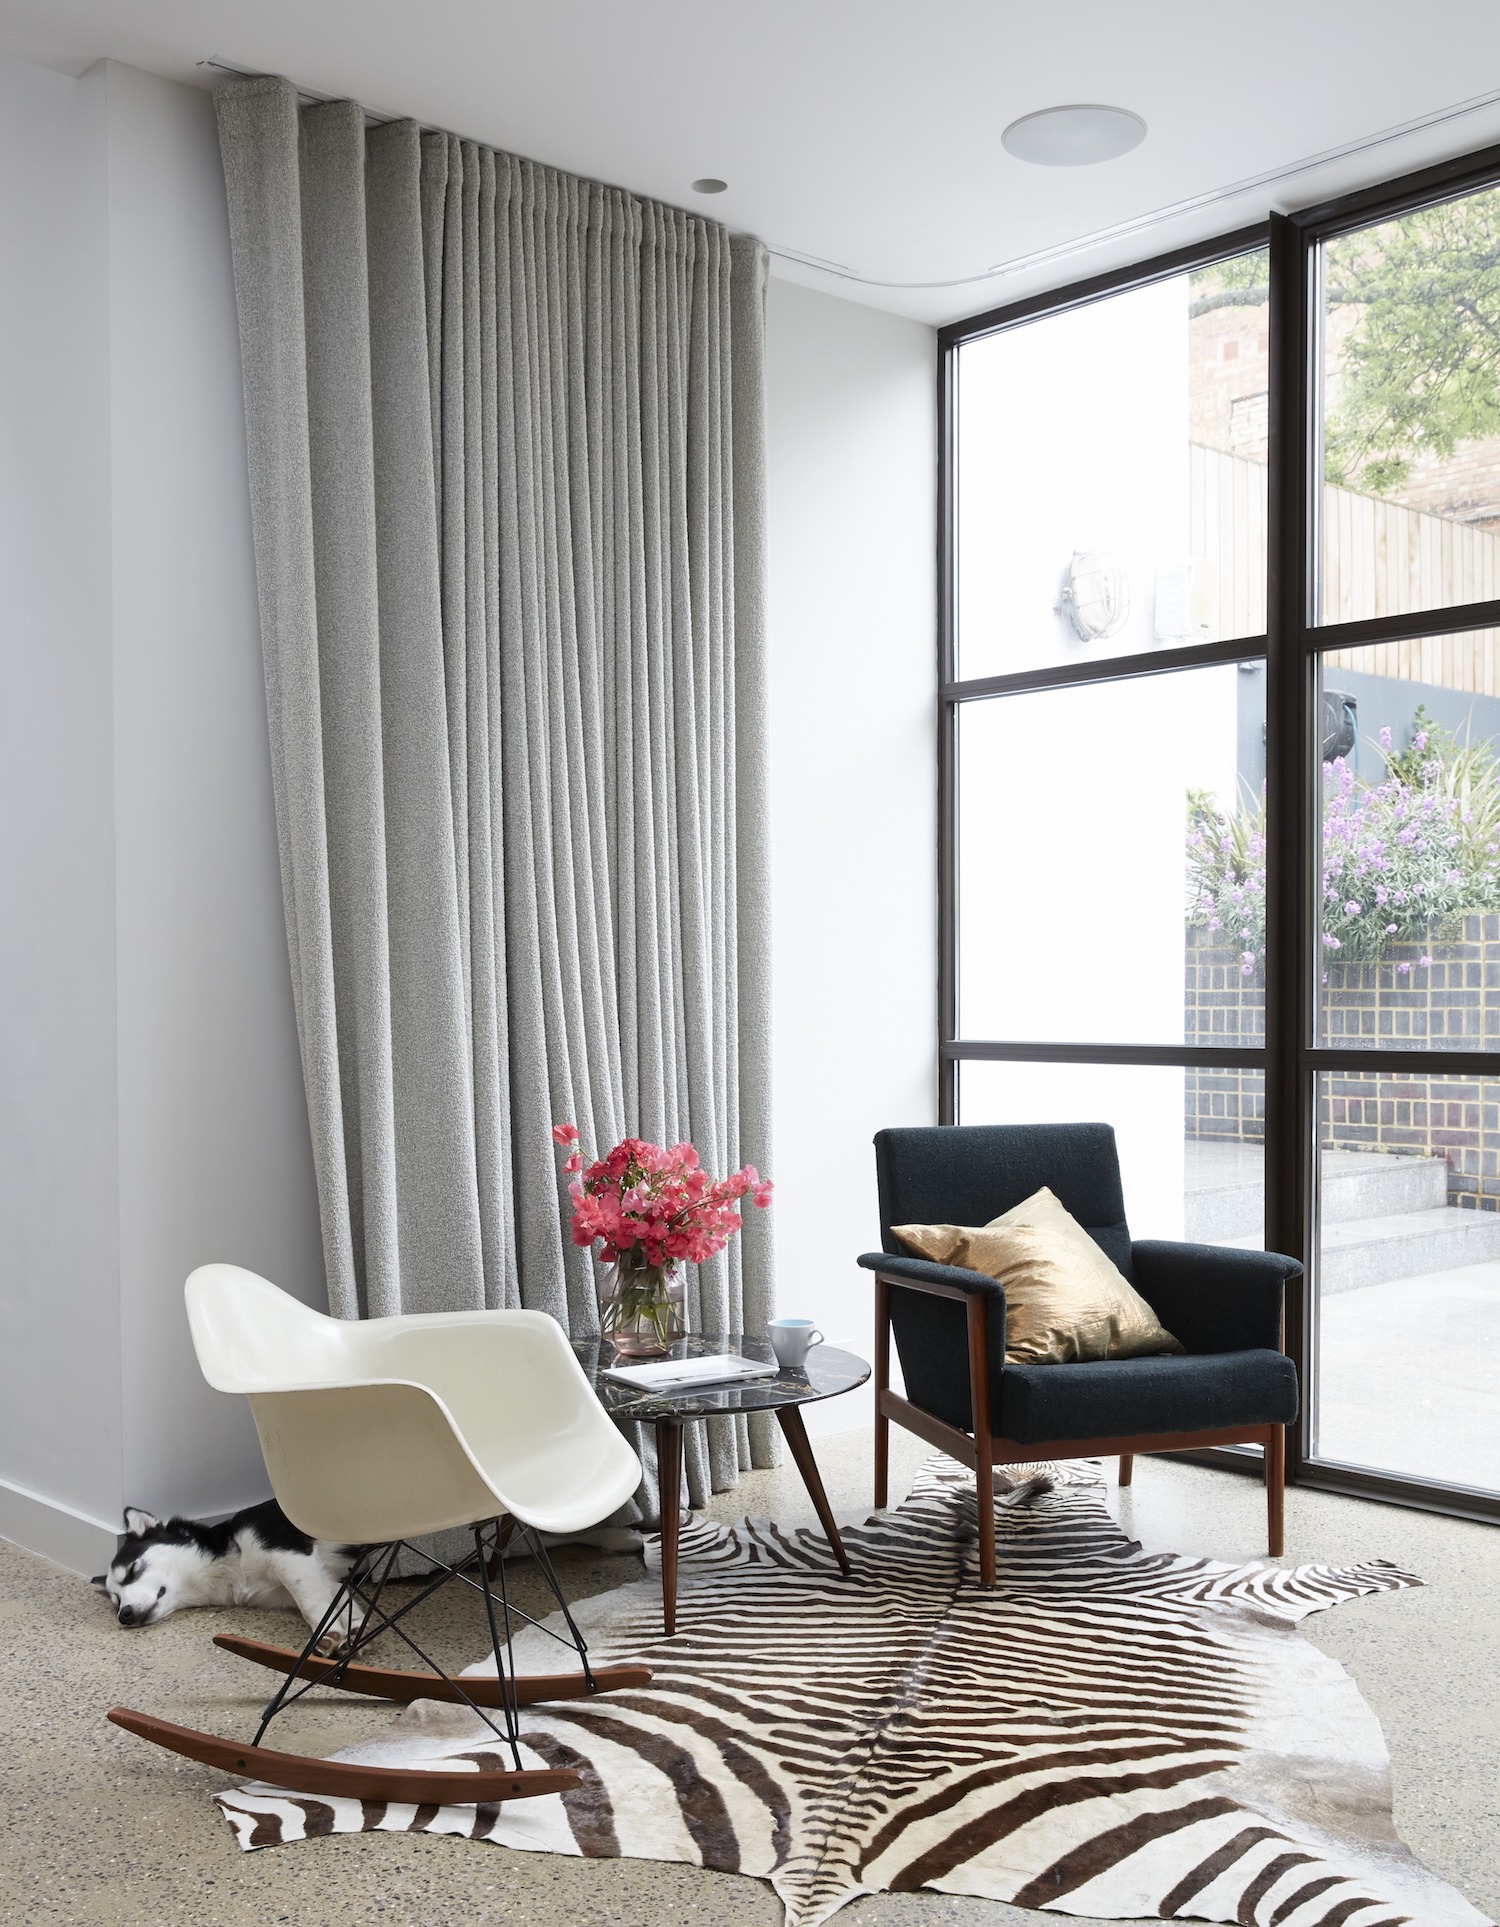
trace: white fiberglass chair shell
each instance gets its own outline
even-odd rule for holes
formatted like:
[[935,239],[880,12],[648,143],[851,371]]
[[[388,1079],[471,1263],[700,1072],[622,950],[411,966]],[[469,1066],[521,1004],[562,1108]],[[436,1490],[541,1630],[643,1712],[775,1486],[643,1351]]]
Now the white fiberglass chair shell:
[[[524,1310],[478,1311],[346,1321],[319,1314],[264,1279],[235,1266],[214,1263],[194,1271],[186,1283],[187,1311],[200,1368],[215,1389],[249,1397],[276,1501],[294,1525],[310,1537],[360,1549],[347,1581],[301,1653],[226,1636],[215,1642],[288,1676],[248,1748],[116,1707],[110,1719],[175,1751],[283,1786],[376,1799],[488,1801],[567,1789],[580,1783],[576,1773],[521,1770],[515,1714],[519,1705],[648,1682],[643,1667],[592,1669],[555,1577],[541,1534],[586,1531],[616,1511],[640,1484],[640,1460],[602,1408],[559,1325],[546,1314]],[[445,1776],[461,1784],[439,1791],[436,1774],[364,1767],[267,1751],[258,1742],[297,1679],[408,1701],[420,1697],[456,1700],[501,1709],[515,1771]],[[472,1531],[475,1555],[459,1569],[434,1561],[438,1574],[428,1591],[455,1577],[483,1593],[495,1651],[496,1677],[450,1680],[378,1602],[406,1541],[455,1528]],[[582,1667],[578,1673],[517,1678],[508,1663],[511,1619],[527,1617],[509,1604],[500,1552],[515,1527],[526,1528],[567,1623]],[[355,1653],[385,1631],[395,1631],[431,1669],[413,1673],[357,1664]],[[347,1629],[337,1657],[322,1657],[331,1627]]]
[[201,1370],[216,1390],[248,1395],[276,1499],[292,1522],[313,1538],[352,1544],[395,1541],[509,1515],[523,1525],[558,1534],[589,1529],[618,1509],[637,1488],[642,1474],[637,1456],[602,1408],[558,1323],[545,1313],[524,1310],[478,1311],[341,1321],[318,1313],[253,1273],[221,1264],[202,1267],[186,1281],[188,1315]]

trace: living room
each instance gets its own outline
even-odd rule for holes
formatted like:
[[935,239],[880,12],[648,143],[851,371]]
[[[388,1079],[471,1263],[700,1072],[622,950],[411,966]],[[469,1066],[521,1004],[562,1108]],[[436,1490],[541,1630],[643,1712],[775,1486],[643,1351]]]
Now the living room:
[[[637,11],[2,1],[0,31],[4,578],[0,1537],[10,1803],[0,1920],[458,1919],[1003,1921],[1046,1907],[1083,1919],[1474,1920],[1500,1909],[1490,1603],[1500,1565],[1500,1120],[1489,1056],[1500,1050],[1500,557],[1495,25],[1484,8],[1270,10],[1253,35],[1175,4],[1030,18],[981,6]],[[258,1781],[105,1722],[117,1705],[249,1748],[258,1679],[213,1636],[297,1649],[316,1626],[232,1595],[136,1626],[96,1587],[152,1519],[218,1524],[275,1498],[304,1538],[436,1542],[425,1526],[349,1536],[297,1524],[243,1360],[218,1381],[183,1287],[206,1268],[269,1280],[299,1319],[539,1316],[565,1337],[630,1487],[546,1553],[541,1514],[438,1597],[420,1638],[456,1678],[492,1646],[472,1572],[536,1618],[573,1609],[596,1647],[666,1679],[739,1558],[809,1560],[778,1649],[811,1692],[822,1640],[870,1652],[870,1575],[923,1531],[974,1641],[1015,1637],[983,1622],[1050,1519],[1125,1575],[1209,1561],[1266,1639],[1258,1742],[1191,1866],[1167,1833],[1082,1878],[1105,1833],[1202,1794],[1105,1786],[1079,1837],[1054,1797],[1011,1839],[942,1746],[942,1833],[807,1873],[822,1792],[799,1785],[763,1830],[696,1753],[692,1794],[731,1816],[733,1853],[679,1815],[625,1820],[667,1770],[591,1763],[617,1818],[581,1847],[575,1788],[505,1801],[477,1840],[472,1805],[328,1797],[329,1820],[258,1839],[213,1799]],[[1121,1317],[1151,1317],[1136,1352],[1025,1349],[1013,1250],[895,1233],[980,1232],[1046,1187],[1072,1227],[1023,1222],[1028,1251],[1069,1249]],[[604,1199],[737,1183],[639,1290]],[[319,1687],[271,1731],[308,1758],[388,1746],[392,1705]],[[675,1406],[605,1373],[653,1355],[652,1316],[676,1350],[762,1374]],[[1000,1131],[1022,1177],[927,1177],[928,1132]],[[850,1774],[894,1706],[927,1706],[922,1641],[833,1748]],[[1140,1389],[1044,1424],[1045,1400],[1097,1355]],[[1294,1756],[1327,1797],[1299,1806],[1271,1786]],[[612,1615],[628,1594],[651,1634],[637,1654]],[[1340,1850],[1327,1886],[1281,1858]],[[666,1161],[602,1169],[633,1138]]]

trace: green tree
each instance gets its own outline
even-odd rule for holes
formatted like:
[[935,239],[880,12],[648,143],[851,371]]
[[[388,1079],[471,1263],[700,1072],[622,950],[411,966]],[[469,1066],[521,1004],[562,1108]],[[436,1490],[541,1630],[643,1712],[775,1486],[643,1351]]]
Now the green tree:
[[[1418,456],[1450,457],[1460,443],[1500,434],[1500,190],[1493,189],[1424,209],[1332,241],[1324,254],[1328,309],[1353,307],[1362,311],[1342,347],[1339,384],[1325,429],[1325,468],[1328,481],[1384,495],[1401,488]],[[1193,315],[1221,307],[1258,305],[1268,298],[1264,252],[1210,267],[1194,275]]]

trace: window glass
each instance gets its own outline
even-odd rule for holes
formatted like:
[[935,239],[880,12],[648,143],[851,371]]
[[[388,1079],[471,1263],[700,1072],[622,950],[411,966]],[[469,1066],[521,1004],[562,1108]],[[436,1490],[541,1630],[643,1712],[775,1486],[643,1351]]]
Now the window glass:
[[959,1036],[1037,1041],[1261,1044],[1263,1040],[1265,678],[1257,660],[1114,683],[1001,697],[962,704],[958,724]]
[[1319,1226],[1316,1272],[1317,1358],[1314,1452],[1321,1459],[1471,1488],[1500,1491],[1500,1179],[1500,1083],[1476,1077],[1414,1075],[1404,1072],[1330,1073],[1318,1078]]
[[963,679],[1264,633],[1267,415],[1267,255],[1258,251],[965,343],[958,353],[958,663]]
[[1317,619],[1328,624],[1500,598],[1500,189],[1491,188],[1353,231],[1322,248],[1322,578]]
[[1500,671],[1493,633],[1416,639],[1335,652],[1320,658],[1323,737],[1321,906],[1317,1041],[1320,1045],[1396,1049],[1500,1049]]
[[967,1060],[959,1065],[959,1114],[961,1123],[1107,1122],[1115,1128],[1128,1221],[1134,1238],[1181,1239],[1260,1250],[1264,1237],[1264,1121],[1262,1073],[1250,1071],[1169,1067],[1049,1065]]

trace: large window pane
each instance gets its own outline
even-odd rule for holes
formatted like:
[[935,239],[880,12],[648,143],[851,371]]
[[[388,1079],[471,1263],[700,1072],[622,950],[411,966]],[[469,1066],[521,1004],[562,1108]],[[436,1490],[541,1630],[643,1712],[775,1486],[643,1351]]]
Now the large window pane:
[[1324,1075],[1318,1085],[1319,1203],[1317,1373],[1314,1450],[1318,1458],[1461,1486],[1500,1489],[1500,1083],[1479,1078],[1393,1075],[1374,1071]]
[[1448,606],[1500,597],[1500,190],[1492,188],[1354,231],[1324,245],[1322,425],[1324,461],[1321,621],[1331,623]]
[[959,711],[959,1035],[967,1038],[1164,1043],[1259,1043],[1265,893],[1261,809],[1264,774],[1264,674],[1259,662],[965,703]]
[[1264,1233],[1264,1125],[1260,1073],[1192,1068],[1093,1066],[966,1061],[959,1065],[959,1121],[965,1123],[1108,1122],[1116,1131],[1128,1223],[1134,1237],[1183,1239],[1260,1249]]
[[959,526],[958,671],[965,678],[1263,632],[1267,445],[1267,257],[1260,251],[977,339],[959,350],[958,522]]
[[1494,634],[1419,639],[1334,653],[1322,658],[1323,755],[1322,894],[1317,1042],[1331,1046],[1500,1050],[1500,678]]

